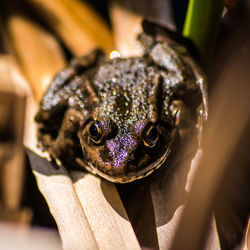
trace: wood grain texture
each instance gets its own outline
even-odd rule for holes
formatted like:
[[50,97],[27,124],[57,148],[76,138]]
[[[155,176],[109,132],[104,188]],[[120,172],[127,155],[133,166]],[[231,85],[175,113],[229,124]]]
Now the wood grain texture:
[[101,179],[93,175],[75,171],[71,175],[74,182],[74,187],[78,196],[89,223],[96,238],[99,249],[140,249],[140,247],[133,230],[116,188],[114,184]]
[[54,168],[51,163],[35,154],[29,151],[29,156],[34,175],[35,175],[39,189],[44,196],[48,204],[51,213],[56,221],[62,241],[64,249],[76,250],[77,249],[98,249],[96,241],[87,219],[80,202],[76,194],[71,180],[63,166],[58,169]]

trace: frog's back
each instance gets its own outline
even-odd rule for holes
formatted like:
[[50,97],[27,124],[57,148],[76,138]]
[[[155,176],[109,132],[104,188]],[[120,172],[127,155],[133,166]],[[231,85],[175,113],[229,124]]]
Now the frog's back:
[[116,122],[126,121],[132,123],[138,120],[143,120],[147,118],[152,110],[150,97],[154,91],[155,87],[154,82],[157,72],[154,66],[149,66],[149,62],[143,57],[136,57],[132,58],[118,58],[108,61],[99,67],[93,81],[94,87],[95,87],[100,98],[100,105],[102,116],[108,116]]

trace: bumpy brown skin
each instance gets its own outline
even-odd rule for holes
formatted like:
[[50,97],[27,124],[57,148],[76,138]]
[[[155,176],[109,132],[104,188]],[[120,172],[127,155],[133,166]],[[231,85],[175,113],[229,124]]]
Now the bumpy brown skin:
[[[54,79],[42,100],[40,109],[35,118],[39,125],[39,133],[40,147],[50,153],[53,158],[58,159],[67,167],[78,166],[86,168],[111,181],[120,183],[129,182],[148,175],[154,170],[165,164],[173,143],[177,137],[184,138],[194,134],[198,117],[204,118],[200,111],[204,111],[203,103],[206,99],[204,88],[204,78],[199,69],[182,47],[168,44],[166,41],[158,42],[150,35],[142,34],[139,39],[145,47],[145,52],[142,57],[124,58],[117,58],[106,61],[104,55],[99,49],[86,56],[73,60],[66,69],[60,72]],[[146,132],[151,123],[158,130],[157,142],[149,148],[145,141]],[[93,122],[98,120],[101,127],[102,135],[100,142],[95,143],[91,138],[89,129]]]

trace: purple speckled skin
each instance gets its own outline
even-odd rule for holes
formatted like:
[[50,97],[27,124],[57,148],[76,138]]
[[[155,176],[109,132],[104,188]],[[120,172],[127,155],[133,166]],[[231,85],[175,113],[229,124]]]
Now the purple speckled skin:
[[[66,167],[78,166],[83,167],[111,181],[123,183],[132,181],[147,176],[156,169],[167,164],[167,160],[173,144],[177,137],[182,138],[195,134],[198,115],[202,114],[204,97],[202,90],[204,83],[204,77],[197,66],[184,50],[178,45],[171,45],[164,41],[158,42],[151,36],[145,34],[141,36],[142,43],[146,46],[145,53],[142,57],[126,58],[115,58],[111,60],[105,60],[101,51],[95,51],[86,56],[72,61],[68,68],[57,75],[42,100],[40,109],[36,117],[40,127],[39,138],[41,148],[49,151],[52,157],[59,159]],[[97,123],[100,134],[98,141],[93,140],[90,127]],[[153,144],[147,142],[154,139]],[[153,128],[154,133],[148,133]]]

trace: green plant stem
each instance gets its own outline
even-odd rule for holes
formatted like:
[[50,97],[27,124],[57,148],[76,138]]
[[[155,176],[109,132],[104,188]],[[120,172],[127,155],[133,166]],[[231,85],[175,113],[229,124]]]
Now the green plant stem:
[[183,32],[184,36],[192,40],[196,47],[200,56],[202,64],[207,64],[210,58],[214,44],[219,28],[223,9],[224,5],[224,0],[190,0],[185,21]]

